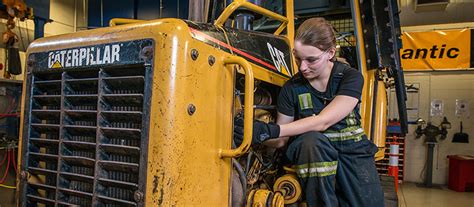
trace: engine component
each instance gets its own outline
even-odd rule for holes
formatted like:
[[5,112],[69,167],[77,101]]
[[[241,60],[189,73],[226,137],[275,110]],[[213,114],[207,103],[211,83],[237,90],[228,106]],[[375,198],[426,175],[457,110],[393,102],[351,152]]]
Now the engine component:
[[246,207],[284,207],[284,198],[280,192],[275,193],[271,191],[264,189],[255,189],[250,192],[250,193],[247,199],[247,203]]
[[298,181],[296,176],[292,174],[287,174],[277,179],[274,184],[273,189],[274,192],[280,192],[284,198],[284,203],[287,204],[292,204],[296,202],[301,197],[302,191],[301,187]]

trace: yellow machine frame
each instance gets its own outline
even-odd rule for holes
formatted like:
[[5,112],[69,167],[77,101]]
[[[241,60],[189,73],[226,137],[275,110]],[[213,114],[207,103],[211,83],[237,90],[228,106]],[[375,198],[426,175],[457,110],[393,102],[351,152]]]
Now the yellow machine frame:
[[[154,39],[153,78],[153,90],[148,124],[149,130],[148,153],[145,191],[142,199],[138,199],[143,206],[230,206],[232,165],[230,158],[240,156],[248,151],[250,147],[253,118],[253,107],[244,107],[244,142],[235,149],[231,149],[234,92],[236,71],[234,66],[238,66],[237,71],[245,76],[245,106],[253,105],[254,80],[258,79],[281,87],[289,78],[267,70],[242,58],[210,46],[193,38],[186,22],[176,19],[164,19],[149,21],[114,19],[109,23],[113,27],[84,31],[36,40],[28,49],[27,56],[34,53],[78,47],[141,39]],[[383,148],[385,140],[385,102],[372,102],[373,91],[378,89],[380,99],[386,99],[386,93],[382,84],[376,89],[371,84],[375,79],[375,72],[367,70],[362,37],[360,13],[357,0],[351,0],[357,29],[357,41],[360,67],[365,79],[361,111],[364,129],[368,135],[373,137],[378,146]],[[286,17],[242,0],[234,0],[224,11],[214,24],[220,28],[236,9],[242,7],[280,21],[280,25],[274,34],[279,35],[286,29],[285,39],[292,49],[294,36],[294,27],[293,0],[287,0],[286,9],[287,13]],[[23,181],[40,182],[42,178],[27,174],[24,170],[18,176],[18,189]],[[370,113],[372,107],[378,107],[375,125],[371,126]],[[27,101],[23,95],[21,123],[25,123],[25,105]],[[200,55],[195,59],[191,58],[191,50],[198,50]],[[19,145],[21,161],[25,142],[21,141]],[[215,57],[215,62],[211,66],[208,60],[210,56]],[[374,127],[377,135],[370,135],[370,127]],[[26,80],[23,89],[24,95],[28,86]],[[24,127],[22,124],[20,137],[23,137]],[[23,169],[20,161],[19,169]],[[294,73],[298,69],[293,67]],[[20,199],[20,192],[16,197]],[[190,107],[194,108],[191,114]]]

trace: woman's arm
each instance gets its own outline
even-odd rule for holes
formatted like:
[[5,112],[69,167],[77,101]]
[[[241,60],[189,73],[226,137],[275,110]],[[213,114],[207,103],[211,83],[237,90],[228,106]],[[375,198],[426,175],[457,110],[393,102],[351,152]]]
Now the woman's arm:
[[292,136],[304,133],[310,131],[324,131],[331,126],[335,124],[347,116],[356,106],[358,102],[358,99],[350,96],[342,95],[337,95],[320,113],[320,114],[295,121],[290,123],[282,124],[278,123],[280,126],[280,137],[285,137]]

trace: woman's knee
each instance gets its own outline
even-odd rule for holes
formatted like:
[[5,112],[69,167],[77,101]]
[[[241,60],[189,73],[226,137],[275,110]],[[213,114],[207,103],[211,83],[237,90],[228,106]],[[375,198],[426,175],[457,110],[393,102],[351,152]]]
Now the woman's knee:
[[320,132],[314,131],[311,131],[304,133],[295,138],[295,140],[290,144],[295,145],[296,145],[300,148],[305,148],[312,147],[324,144],[324,142],[326,142],[329,140]]

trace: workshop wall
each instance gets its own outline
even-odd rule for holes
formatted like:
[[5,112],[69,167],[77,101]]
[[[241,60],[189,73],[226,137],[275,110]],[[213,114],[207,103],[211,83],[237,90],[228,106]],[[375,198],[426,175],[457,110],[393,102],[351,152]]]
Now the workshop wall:
[[[418,84],[419,88],[418,106],[419,112],[419,117],[427,121],[431,121],[434,125],[439,125],[442,120],[442,116],[430,117],[430,104],[433,99],[442,100],[444,104],[443,113],[451,123],[452,127],[448,131],[447,138],[439,143],[435,148],[434,154],[433,171],[433,183],[440,184],[447,184],[447,181],[449,168],[447,156],[457,154],[467,154],[474,155],[474,107],[471,105],[474,104],[474,71],[468,72],[452,71],[454,72],[405,72],[405,80],[407,85],[414,84]],[[416,125],[410,125],[409,132],[406,137],[405,165],[405,181],[422,183],[424,180],[424,173],[426,169],[427,147],[423,140],[425,138],[415,139],[415,133]],[[455,116],[456,99],[462,99],[470,102],[469,111],[470,117],[459,117]],[[469,144],[461,143],[452,143],[453,134],[459,132],[460,122],[463,121],[463,132],[468,133],[471,138]]]
[[474,9],[474,1],[470,0],[450,0],[450,2],[447,6],[445,10],[439,11],[434,11],[416,12],[415,9],[414,0],[399,0],[400,18],[401,26],[413,26],[422,25],[443,24],[465,22],[470,22],[474,21],[472,13]]

